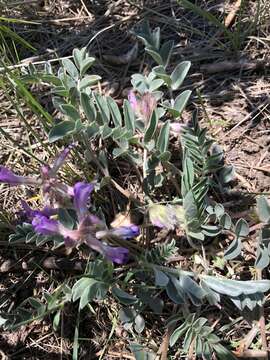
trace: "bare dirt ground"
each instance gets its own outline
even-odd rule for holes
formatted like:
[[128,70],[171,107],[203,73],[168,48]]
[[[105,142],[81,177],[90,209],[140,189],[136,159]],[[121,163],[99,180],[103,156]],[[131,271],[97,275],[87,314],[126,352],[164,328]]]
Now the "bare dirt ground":
[[[269,1],[262,1],[258,12],[258,1],[251,1],[240,9],[228,27],[228,31],[235,34],[235,44],[218,28],[200,16],[172,1],[129,1],[46,0],[21,3],[15,6],[3,6],[3,16],[28,20],[37,24],[14,25],[14,29],[38,50],[34,54],[21,48],[20,61],[37,62],[71,55],[73,47],[88,46],[89,52],[98,58],[94,71],[103,77],[102,89],[120,102],[126,97],[130,74],[140,71],[148,72],[150,61],[143,55],[143,49],[140,44],[138,58],[125,66],[116,64],[104,55],[122,56],[134,45],[135,39],[131,32],[134,26],[143,19],[148,19],[152,27],[160,26],[163,39],[175,39],[174,61],[191,60],[192,67],[183,88],[193,89],[193,95],[182,119],[189,119],[193,107],[199,107],[202,115],[202,122],[225,151],[226,162],[235,166],[237,177],[235,188],[251,194],[270,191],[270,91],[269,73],[270,69],[269,48]],[[12,333],[2,332],[0,336],[1,359],[70,359],[76,318],[71,309],[66,309],[61,334],[52,330],[49,319],[41,323],[37,321]],[[0,270],[1,274],[0,289],[1,302],[5,309],[16,305],[35,291],[45,291],[49,277],[53,276],[56,284],[65,278],[65,272],[42,271],[37,267],[27,271],[15,272],[6,269],[8,260],[21,264],[29,261],[34,252],[26,247],[15,251],[6,247],[5,234],[9,231],[1,228]],[[79,359],[97,359],[101,354],[101,350],[105,347],[104,359],[134,359],[125,345],[125,331],[117,328],[111,341],[107,342],[110,326],[106,304],[97,316],[98,322],[93,314],[85,313],[82,331],[84,339]],[[28,143],[26,131],[6,95],[1,93],[0,125],[21,144]],[[9,141],[1,137],[0,162],[14,167],[21,171],[25,166],[30,173],[37,165],[27,163],[22,153]],[[233,10],[235,1],[202,1],[196,3],[222,20]],[[0,187],[0,200],[5,208],[16,208],[21,191],[15,193],[6,187]],[[38,88],[32,88],[33,92],[45,108],[53,114],[49,90],[41,93]],[[158,324],[152,323],[148,330],[158,347],[163,335]],[[35,121],[35,117],[24,104],[24,114]],[[37,156],[46,159],[46,155],[36,149]],[[42,259],[43,253],[37,255]]]

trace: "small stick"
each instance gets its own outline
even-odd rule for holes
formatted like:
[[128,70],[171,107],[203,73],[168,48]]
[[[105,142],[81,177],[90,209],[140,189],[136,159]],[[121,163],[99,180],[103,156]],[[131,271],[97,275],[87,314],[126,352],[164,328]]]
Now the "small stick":
[[259,350],[252,350],[248,349],[244,351],[242,352],[244,353],[238,354],[237,352],[233,352],[236,357],[238,358],[242,358],[259,359],[267,359],[267,351]]
[[270,64],[264,61],[259,61],[247,62],[241,61],[237,62],[229,61],[223,61],[212,64],[206,64],[201,66],[200,69],[203,72],[210,74],[232,71],[242,70],[251,70],[262,69],[269,66]]
[[260,114],[263,109],[261,108],[263,108],[269,104],[270,100],[270,98],[267,98],[260,106],[256,108],[250,113],[246,116],[231,129],[227,132],[226,131],[226,136],[227,136],[232,132],[238,127],[248,120],[250,119],[258,110]]
[[226,28],[229,28],[233,21],[241,5],[242,1],[243,0],[237,0],[232,9],[229,13],[225,19],[224,24]]

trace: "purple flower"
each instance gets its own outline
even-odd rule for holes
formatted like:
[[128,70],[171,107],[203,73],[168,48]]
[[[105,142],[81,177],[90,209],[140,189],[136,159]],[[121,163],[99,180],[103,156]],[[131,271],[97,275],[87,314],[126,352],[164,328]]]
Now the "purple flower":
[[138,108],[138,102],[134,92],[133,91],[129,91],[128,95],[128,99],[131,106],[133,110],[134,111],[136,112]]
[[64,163],[71,150],[74,146],[74,144],[71,144],[62,151],[56,158],[51,169],[50,170],[50,176],[55,176],[58,171]]
[[132,224],[129,226],[123,226],[113,229],[109,231],[111,235],[112,235],[123,238],[124,239],[130,239],[135,237],[139,235],[140,231],[138,226]]
[[26,184],[33,185],[37,185],[40,183],[37,179],[29,177],[20,176],[15,174],[7,168],[3,166],[0,166],[0,182],[9,184],[10,185],[19,185]]
[[113,247],[106,245],[104,245],[104,256],[109,260],[115,263],[120,264],[124,264],[128,262],[129,257],[129,253],[128,249],[121,247]]
[[151,116],[157,105],[155,97],[151,94],[150,93],[146,93],[142,96],[140,104],[140,112],[143,117],[146,121],[147,122],[150,120]]
[[74,191],[74,207],[77,213],[78,219],[81,220],[86,216],[88,212],[87,203],[89,196],[93,190],[95,185],[81,182],[77,182],[79,183],[76,183],[73,189]]
[[55,235],[60,234],[60,224],[59,222],[55,220],[49,219],[47,217],[40,215],[37,216],[36,215],[32,221],[32,225],[36,233],[37,232],[38,234],[47,235]]
[[149,121],[152,114],[156,107],[157,103],[156,98],[150,93],[146,93],[141,96],[136,97],[135,93],[131,90],[128,95],[128,99],[132,108],[137,115],[141,117],[147,122]]
[[27,219],[31,220],[36,216],[42,215],[49,218],[49,217],[57,214],[58,210],[56,209],[45,206],[42,210],[34,210],[30,208],[26,201],[22,200],[21,199],[21,203],[24,213],[24,214],[27,218]]

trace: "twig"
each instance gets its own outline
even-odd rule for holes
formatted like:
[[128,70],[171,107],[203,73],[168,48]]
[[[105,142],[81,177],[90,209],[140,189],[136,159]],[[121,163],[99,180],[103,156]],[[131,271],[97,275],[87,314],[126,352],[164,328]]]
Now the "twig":
[[231,129],[227,132],[226,131],[226,136],[227,136],[237,128],[252,117],[258,110],[260,114],[263,110],[262,108],[263,108],[269,104],[270,100],[270,98],[267,98],[261,105],[256,108],[250,113],[246,116]]
[[224,24],[226,28],[230,27],[230,26],[232,23],[241,5],[242,1],[243,0],[237,0],[232,9],[229,13],[225,19]]
[[[267,166],[262,166],[264,167],[257,166],[253,166],[252,169],[255,170],[261,171],[266,173],[269,174],[270,174],[270,167],[269,165]],[[248,165],[241,165],[243,164],[236,166],[239,167],[250,169],[252,167]]]
[[132,14],[130,15],[125,17],[118,21],[117,21],[110,25],[102,29],[95,34],[88,42],[86,46],[88,48],[89,45],[102,33],[122,23],[123,22],[130,20],[133,17],[138,15],[136,14]]
[[241,61],[237,62],[229,61],[221,61],[223,62],[218,62],[213,64],[209,64],[203,65],[200,68],[201,71],[210,74],[233,71],[241,70],[242,71],[262,69],[266,67],[269,67],[270,63],[263,61],[255,61],[251,62]]
[[236,357],[238,358],[242,358],[259,359],[267,359],[267,351],[257,350],[250,350],[248,349],[243,352],[244,353],[238,354],[237,352],[233,352]]

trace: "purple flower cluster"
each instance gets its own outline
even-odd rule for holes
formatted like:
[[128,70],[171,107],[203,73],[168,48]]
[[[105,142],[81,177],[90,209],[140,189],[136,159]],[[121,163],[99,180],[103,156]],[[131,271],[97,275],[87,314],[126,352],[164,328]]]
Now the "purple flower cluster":
[[[115,236],[124,239],[129,239],[138,236],[139,230],[137,225],[124,226],[108,230],[103,222],[97,217],[89,213],[88,208],[88,202],[90,195],[94,189],[94,185],[89,183],[79,182],[72,187],[58,181],[56,177],[58,171],[63,164],[72,146],[67,148],[57,157],[52,166],[43,166],[41,169],[41,178],[35,178],[19,176],[3,166],[0,167],[0,183],[7,183],[11,185],[37,185],[41,186],[45,205],[42,210],[32,210],[25,201],[21,202],[26,216],[31,223],[34,229],[38,234],[47,235],[61,235],[64,239],[66,246],[72,248],[84,243],[94,250],[101,254],[109,260],[118,264],[126,263],[128,259],[128,249],[121,247],[112,247],[101,241],[107,238]],[[76,229],[70,229],[64,226],[57,218],[58,208],[68,203],[72,203],[77,215],[78,223]]]
[[128,95],[128,99],[133,110],[133,111],[147,123],[148,123],[151,117],[151,116],[157,105],[157,102],[155,97],[150,93],[146,93],[142,95],[137,95],[132,91],[130,91]]

